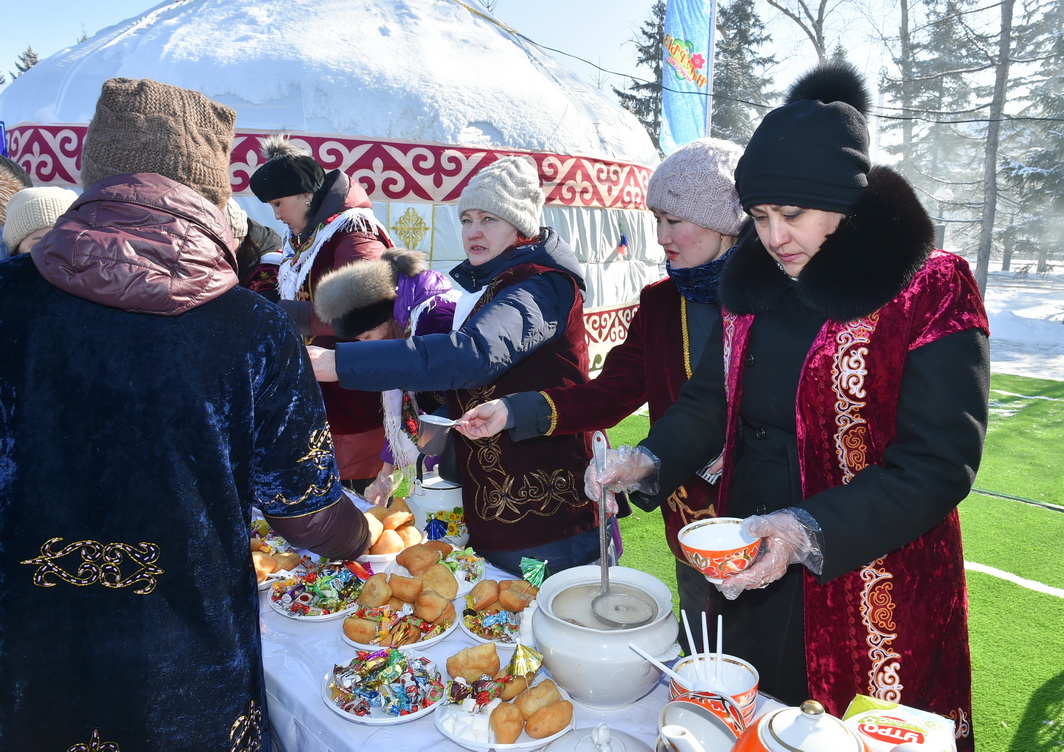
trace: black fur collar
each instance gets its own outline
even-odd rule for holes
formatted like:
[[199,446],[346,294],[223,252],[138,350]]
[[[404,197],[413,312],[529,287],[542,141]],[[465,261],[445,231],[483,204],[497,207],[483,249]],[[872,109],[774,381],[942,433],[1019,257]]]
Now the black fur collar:
[[[873,312],[898,294],[924,264],[933,249],[934,229],[930,218],[906,180],[890,168],[879,166],[869,172],[867,189],[857,205],[804,268],[795,284],[798,295],[807,306],[832,320],[849,321]],[[722,304],[733,313],[747,314],[771,311],[782,293],[792,284],[762,245],[749,221],[741,233],[739,243],[723,270],[720,285]]]

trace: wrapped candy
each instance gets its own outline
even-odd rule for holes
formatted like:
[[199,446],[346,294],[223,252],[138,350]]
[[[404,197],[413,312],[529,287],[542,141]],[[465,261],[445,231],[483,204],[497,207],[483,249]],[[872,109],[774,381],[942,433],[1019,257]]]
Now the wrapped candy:
[[424,709],[442,698],[444,689],[440,672],[432,662],[423,657],[409,657],[394,648],[375,652],[359,651],[349,664],[334,666],[330,697],[336,705],[347,712],[363,716],[378,708],[386,715],[403,716]]

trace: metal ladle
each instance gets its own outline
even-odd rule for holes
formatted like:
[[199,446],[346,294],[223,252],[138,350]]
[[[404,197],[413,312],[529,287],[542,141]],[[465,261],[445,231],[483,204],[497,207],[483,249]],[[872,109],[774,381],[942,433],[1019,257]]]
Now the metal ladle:
[[[603,488],[598,498],[600,543],[601,591],[592,601],[591,609],[596,618],[609,625],[621,629],[638,627],[648,623],[654,619],[657,614],[657,605],[632,594],[610,591],[609,582],[607,491]],[[596,469],[600,474],[605,468],[607,443],[605,435],[600,431],[596,431],[592,436],[593,453]]]

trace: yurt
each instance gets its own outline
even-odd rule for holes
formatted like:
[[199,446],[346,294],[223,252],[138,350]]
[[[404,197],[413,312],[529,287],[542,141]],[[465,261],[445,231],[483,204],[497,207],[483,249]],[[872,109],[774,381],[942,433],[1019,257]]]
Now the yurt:
[[249,178],[261,162],[260,145],[264,136],[282,131],[304,144],[326,169],[341,168],[364,186],[397,245],[424,251],[435,269],[448,269],[463,258],[459,221],[453,206],[471,175],[502,155],[525,154],[536,162],[548,197],[544,221],[568,240],[585,266],[589,294],[587,320],[594,362],[623,337],[641,287],[662,276],[664,258],[654,239],[653,217],[645,208],[645,188],[658,156],[643,127],[608,94],[596,89],[470,0],[176,0],[160,5],[43,60],[0,92],[0,119],[7,125],[10,154],[42,185],[78,186],[81,143],[103,82],[112,77],[150,78],[201,92],[235,109],[238,115],[231,170],[234,193],[253,219],[280,229],[267,206],[259,203],[248,189]]

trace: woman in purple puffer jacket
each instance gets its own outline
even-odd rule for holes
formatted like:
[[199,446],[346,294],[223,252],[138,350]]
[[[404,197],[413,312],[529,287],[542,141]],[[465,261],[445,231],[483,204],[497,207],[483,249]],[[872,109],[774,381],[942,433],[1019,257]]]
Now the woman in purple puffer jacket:
[[[454,290],[447,275],[424,268],[424,253],[390,248],[380,259],[349,264],[323,277],[318,285],[314,304],[317,317],[330,324],[342,339],[362,341],[405,338],[416,335],[450,332],[458,293]],[[418,455],[418,413],[432,412],[441,404],[429,393],[421,395],[397,389],[381,392],[386,440],[381,455],[383,465],[377,477],[364,492],[366,499],[377,505],[386,504],[402,474],[412,472]]]

